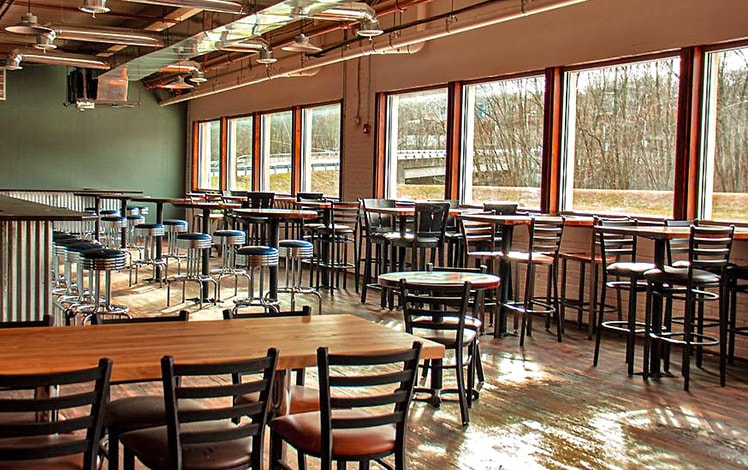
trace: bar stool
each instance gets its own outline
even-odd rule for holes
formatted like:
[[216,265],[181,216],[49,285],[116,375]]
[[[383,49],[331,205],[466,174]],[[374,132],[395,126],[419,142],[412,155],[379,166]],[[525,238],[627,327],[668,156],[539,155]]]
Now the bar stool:
[[99,211],[99,215],[102,217],[111,216],[119,216],[121,215],[119,210],[115,209],[103,209]]
[[[138,283],[138,267],[148,265],[152,266],[153,274],[152,280],[158,281],[160,288],[165,279],[165,275],[158,276],[158,266],[166,268],[166,259],[156,257],[156,244],[161,242],[161,238],[165,235],[163,224],[151,224],[143,223],[134,227],[134,235],[136,240],[142,240],[142,248],[138,250],[141,258],[130,265],[130,285],[132,285],[132,271],[135,270],[135,282]],[[164,274],[165,269],[160,271]]]
[[176,219],[165,219],[163,223],[167,244],[166,254],[163,255],[167,262],[167,270],[168,268],[168,259],[171,258],[177,260],[177,274],[181,273],[181,260],[187,256],[179,253],[177,242],[177,234],[188,232],[188,223],[186,220]]
[[61,232],[53,232],[53,239],[52,276],[52,295],[63,295],[67,289],[65,274],[60,275],[60,264],[64,263],[66,252],[63,242],[66,240],[75,239],[76,237],[67,233]]
[[88,207],[83,210],[83,212],[90,216],[93,216],[94,218],[86,219],[81,222],[81,237],[90,240],[94,240],[95,238],[95,217],[99,217],[94,207]]
[[286,239],[279,241],[279,255],[285,259],[286,281],[286,286],[278,289],[278,293],[290,293],[291,303],[291,311],[295,311],[295,297],[297,294],[308,295],[315,295],[318,299],[318,306],[319,314],[322,314],[322,300],[319,291],[311,287],[305,288],[301,286],[302,280],[302,260],[309,260],[313,258],[313,244],[305,240]]
[[149,214],[149,210],[148,206],[137,206],[138,211],[139,209],[139,214],[143,216],[147,219],[147,217]]
[[[92,293],[92,304],[82,306],[77,310],[84,315],[84,322],[95,315],[104,315],[116,317],[129,317],[129,306],[111,304],[111,275],[112,271],[126,268],[126,254],[120,250],[98,248],[82,251],[80,255],[84,269],[89,270],[90,281],[89,285]],[[101,273],[104,272],[103,296],[102,294]]]
[[119,249],[120,245],[121,229],[126,226],[126,220],[124,217],[117,215],[107,215],[101,217],[102,242],[105,247],[109,249]]
[[358,252],[358,241],[356,237],[359,221],[359,202],[333,202],[331,209],[331,219],[329,224],[319,226],[312,230],[313,234],[313,241],[317,241],[317,252],[319,256],[317,265],[316,282],[318,288],[321,273],[324,278],[323,285],[331,289],[340,287],[340,274],[343,273],[343,288],[347,288],[347,271],[356,269],[357,263],[348,261],[349,246],[354,254]]
[[203,308],[203,298],[202,291],[204,283],[212,283],[214,286],[215,298],[217,298],[217,293],[218,285],[216,280],[209,275],[202,274],[202,250],[210,249],[212,239],[209,234],[197,233],[181,233],[177,235],[177,246],[186,250],[186,268],[184,274],[176,274],[172,279],[167,281],[167,308],[170,304],[170,288],[172,282],[182,282],[182,302],[185,301],[186,282],[194,282],[198,284],[200,289],[199,297],[198,301],[201,309]]
[[[231,313],[237,313],[238,309],[243,307],[260,306],[267,310],[271,310],[277,314],[279,311],[279,301],[265,298],[263,294],[263,276],[265,270],[269,271],[270,267],[278,265],[279,257],[279,250],[268,246],[244,246],[236,250],[237,264],[246,268],[246,273],[249,279],[248,297],[234,300],[234,306]],[[255,271],[259,271],[259,297],[255,297],[254,292],[254,287]]]
[[729,364],[734,364],[736,335],[744,336],[748,335],[748,326],[738,326],[737,321],[737,294],[743,294],[748,293],[748,266],[727,265],[725,275],[727,279],[726,284],[726,298],[727,304],[724,308],[728,315],[727,333],[728,339],[727,360]]
[[90,291],[91,285],[91,281],[89,278],[88,288],[86,288],[84,270],[81,254],[85,250],[100,249],[101,245],[97,242],[93,242],[85,240],[66,245],[66,261],[75,267],[76,275],[76,289],[77,295],[71,297],[65,301],[62,299],[57,299],[64,307],[63,311],[66,325],[70,325],[75,323],[75,319],[78,308],[83,305],[90,305],[94,303],[93,297]]
[[[135,226],[145,223],[145,218],[139,214],[130,214],[126,216],[127,222],[127,235],[126,246],[129,248],[136,248],[139,250],[142,248],[137,245],[137,239],[135,235]],[[133,209],[137,211],[137,207]]]
[[127,216],[135,215],[133,216],[140,215],[140,213],[139,208],[134,206],[127,206],[126,209],[126,216]]
[[234,276],[235,280],[235,288],[234,297],[238,292],[238,276],[244,276],[250,284],[251,279],[245,270],[237,267],[236,260],[236,247],[240,247],[245,244],[246,237],[244,232],[239,230],[219,230],[213,233],[213,239],[216,245],[220,246],[221,260],[221,266],[210,271],[212,275],[217,275],[217,301],[220,301],[221,285],[221,280],[226,277]]
[[70,238],[65,238],[57,241],[55,245],[55,251],[63,263],[64,291],[52,294],[57,296],[56,300],[61,304],[69,302],[77,298],[78,296],[78,288],[76,284],[73,280],[72,271],[72,264],[70,259],[67,255],[69,246],[81,242],[85,242],[85,240],[75,237]]

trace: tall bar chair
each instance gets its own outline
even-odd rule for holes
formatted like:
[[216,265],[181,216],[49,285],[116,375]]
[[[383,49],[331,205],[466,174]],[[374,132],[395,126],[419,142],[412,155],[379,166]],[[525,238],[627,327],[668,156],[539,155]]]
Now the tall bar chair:
[[[111,272],[127,268],[126,257],[124,251],[104,248],[81,251],[80,255],[84,269],[88,270],[92,278],[90,285],[92,296],[92,304],[79,307],[77,311],[84,316],[84,322],[94,316],[115,317],[129,317],[129,306],[112,304]],[[104,274],[104,283],[100,282],[102,273]]]
[[173,282],[182,282],[182,302],[184,302],[186,297],[186,282],[193,282],[198,284],[200,291],[198,297],[200,309],[203,309],[203,297],[202,292],[204,284],[212,284],[214,288],[214,299],[218,298],[217,290],[218,286],[217,282],[212,276],[202,274],[202,250],[211,249],[212,237],[208,234],[187,232],[177,235],[177,242],[178,246],[186,251],[186,260],[184,273],[174,275],[167,283],[167,308],[170,304],[170,289]]
[[[406,270],[405,249],[411,249],[411,270],[423,270],[426,266],[426,250],[430,251],[429,262],[433,264],[444,265],[444,237],[450,206],[448,202],[428,202],[424,203],[415,203],[415,214],[413,231],[408,233],[392,232],[384,235],[392,249],[393,270]],[[437,253],[439,260],[437,264]]]
[[[267,271],[269,277],[269,269],[274,266],[277,266],[279,261],[279,252],[276,248],[265,246],[244,246],[236,250],[237,265],[244,267],[249,278],[248,297],[234,300],[234,306],[231,312],[236,314],[239,309],[246,307],[259,306],[268,311],[279,312],[279,301],[265,298],[263,286],[264,273]],[[255,272],[259,273],[258,279],[259,285],[259,296],[255,296]]]
[[327,282],[322,283],[332,288],[340,288],[340,274],[343,273],[343,288],[347,288],[347,272],[355,268],[357,264],[349,259],[349,253],[358,253],[358,241],[356,237],[359,220],[359,202],[332,202],[330,223],[313,229],[315,239],[318,245],[317,250],[319,257],[316,275],[318,290],[320,283],[320,275],[327,277]]
[[[160,288],[165,280],[166,269],[159,270],[158,267],[166,268],[166,259],[156,257],[156,244],[160,243],[165,233],[163,224],[154,223],[152,224],[143,223],[134,227],[134,235],[139,247],[139,259],[131,263],[130,274],[130,282],[132,279],[132,271],[135,270],[135,282],[138,283],[138,268],[142,266],[151,266],[152,270],[152,279],[158,282]],[[162,274],[158,275],[160,270]]]
[[318,313],[322,314],[322,300],[321,295],[317,289],[310,287],[302,287],[303,268],[303,261],[312,259],[314,255],[313,250],[313,246],[311,242],[304,240],[285,239],[279,241],[279,256],[285,259],[286,285],[278,289],[279,293],[290,293],[291,311],[295,311],[295,297],[298,295],[312,295],[318,298]]
[[[385,235],[395,230],[394,216],[367,211],[368,208],[393,208],[397,205],[395,200],[387,199],[367,199],[361,199],[363,213],[362,236],[359,244],[358,263],[364,263],[363,278],[361,285],[361,303],[366,303],[367,294],[370,287],[381,287],[374,281],[379,274],[386,271],[387,250],[388,246]],[[363,257],[361,251],[363,246],[364,250]]]
[[[166,252],[163,256],[167,261],[167,270],[168,268],[168,259],[174,259],[177,263],[177,274],[181,273],[181,261],[187,256],[179,252],[177,241],[177,237],[180,233],[184,233],[188,231],[188,223],[186,220],[176,219],[165,219],[163,223],[166,239]],[[168,273],[164,275],[168,277]]]
[[[684,390],[688,392],[690,384],[690,357],[696,351],[698,366],[702,348],[708,346],[720,346],[720,385],[724,387],[726,371],[728,318],[725,299],[725,271],[729,260],[734,232],[734,227],[691,225],[690,230],[687,266],[666,266],[661,269],[650,270],[644,276],[647,282],[647,311],[645,325],[646,331],[644,357],[645,362],[644,373],[647,378],[649,351],[654,341],[683,346],[682,367],[682,374],[684,378]],[[663,319],[655,316],[652,307],[652,300],[655,295],[684,301],[684,316],[679,318]],[[705,301],[719,301],[718,314],[716,318],[706,316],[704,306]],[[703,329],[716,326],[720,330],[717,336],[707,335]],[[672,326],[676,324],[682,325],[682,330],[675,330]],[[655,354],[655,361],[659,357]]]
[[[562,342],[563,320],[559,306],[558,283],[558,264],[559,254],[565,219],[559,216],[538,216],[532,218],[529,228],[529,240],[527,252],[513,251],[503,254],[502,258],[516,265],[525,265],[526,269],[524,292],[522,300],[515,299],[505,302],[503,306],[521,316],[520,346],[524,345],[525,334],[531,337],[532,329],[532,315],[545,315],[546,330],[550,329],[551,316],[555,316],[557,341]],[[535,272],[538,267],[543,267],[548,270],[546,295],[541,297],[535,296]],[[516,276],[514,293],[520,293],[519,276]]]
[[236,249],[245,244],[246,237],[245,232],[238,230],[230,230],[219,230],[213,233],[213,239],[220,248],[221,258],[221,263],[220,267],[210,270],[211,274],[215,276],[217,281],[217,301],[220,301],[221,287],[221,281],[225,278],[234,276],[234,296],[238,295],[238,281],[239,277],[245,277],[250,284],[251,279],[245,269],[238,266],[236,262]]

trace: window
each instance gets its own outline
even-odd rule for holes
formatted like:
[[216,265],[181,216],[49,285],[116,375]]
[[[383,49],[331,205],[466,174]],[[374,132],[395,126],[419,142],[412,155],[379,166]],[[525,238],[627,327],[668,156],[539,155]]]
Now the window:
[[262,115],[262,134],[263,190],[287,194],[291,194],[292,148],[292,111],[286,111]]
[[249,116],[227,120],[227,143],[228,185],[228,189],[233,190],[242,190],[246,191],[252,189],[253,136],[253,117]]
[[340,143],[341,109],[340,104],[333,104],[308,108],[304,110],[302,127],[303,133],[302,158],[302,191],[318,191],[330,196],[339,196],[340,168]]
[[447,103],[447,89],[439,89],[392,95],[387,98],[387,143],[387,172],[386,188],[387,196],[391,198],[422,200],[432,198],[444,198],[445,188],[447,127],[446,129]]
[[501,80],[465,86],[464,113],[463,179],[464,183],[462,199],[466,202],[505,201],[518,202],[521,207],[540,208],[540,186],[542,158],[544,93],[545,83],[544,75],[524,78]]
[[198,166],[197,170],[198,174],[198,189],[220,189],[220,160],[221,156],[220,151],[220,120],[201,122],[198,125]]
[[707,54],[706,69],[706,94],[703,138],[704,145],[703,198],[700,216],[707,219],[748,221],[748,131],[748,46],[737,49],[717,51]]
[[563,209],[588,212],[637,214],[663,216],[672,216],[676,123],[680,58],[674,57],[567,73],[567,106],[565,152],[567,168]]

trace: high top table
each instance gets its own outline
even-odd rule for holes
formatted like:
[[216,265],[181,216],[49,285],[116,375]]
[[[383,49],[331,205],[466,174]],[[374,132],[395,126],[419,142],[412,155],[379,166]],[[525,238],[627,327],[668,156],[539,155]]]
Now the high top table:
[[[132,198],[142,193],[142,191],[136,190],[123,190],[101,191],[83,191],[74,193],[75,196],[89,197],[93,197],[95,202],[95,208],[97,216],[95,223],[95,229],[94,238],[98,241],[100,230],[100,217],[98,217],[100,209],[100,199],[111,199],[120,201],[120,216],[125,217],[127,213],[127,202]],[[127,249],[127,225],[121,229],[121,249]]]
[[[280,220],[300,220],[316,218],[318,215],[316,211],[287,209],[267,208],[247,208],[243,209],[236,209],[232,212],[239,218],[254,217],[258,217],[267,219],[268,229],[268,245],[277,249],[279,240],[279,224]],[[278,288],[278,266],[270,267],[269,284],[269,294],[271,299],[277,300]]]

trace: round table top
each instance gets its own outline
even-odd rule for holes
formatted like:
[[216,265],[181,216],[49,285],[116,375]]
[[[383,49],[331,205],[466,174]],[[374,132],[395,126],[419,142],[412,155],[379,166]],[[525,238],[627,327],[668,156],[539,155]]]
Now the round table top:
[[470,282],[473,289],[490,289],[498,287],[500,282],[499,276],[491,274],[483,273],[448,271],[405,271],[403,272],[393,272],[382,274],[378,276],[378,283],[386,287],[395,287],[399,286],[400,280],[404,279],[408,282],[428,286],[460,285],[466,282]]
[[316,218],[319,216],[316,211],[288,209],[272,208],[245,208],[243,209],[237,209],[233,211],[235,215],[239,216],[275,218],[280,219],[307,219]]

